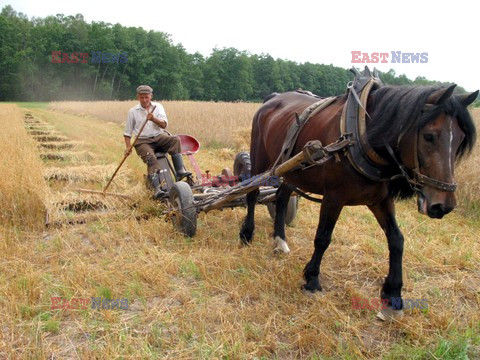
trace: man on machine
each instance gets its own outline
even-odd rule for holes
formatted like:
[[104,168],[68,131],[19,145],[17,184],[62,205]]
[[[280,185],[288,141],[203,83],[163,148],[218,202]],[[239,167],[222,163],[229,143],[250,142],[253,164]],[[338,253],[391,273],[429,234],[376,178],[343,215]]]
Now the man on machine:
[[[160,103],[152,102],[153,89],[147,85],[139,85],[136,90],[139,103],[129,110],[124,133],[124,138],[126,147],[125,154],[127,157],[131,151],[131,140],[132,132],[136,136],[140,135],[134,145],[136,152],[147,165],[148,171],[148,180],[154,190],[154,198],[160,198],[166,194],[161,188],[158,172],[161,168],[156,156],[155,152],[167,152],[171,155],[176,175],[176,180],[178,181],[192,174],[186,171],[183,162],[181,151],[181,143],[179,138],[168,133],[165,129],[169,123],[164,108]],[[140,134],[140,130],[145,121],[147,122]]]

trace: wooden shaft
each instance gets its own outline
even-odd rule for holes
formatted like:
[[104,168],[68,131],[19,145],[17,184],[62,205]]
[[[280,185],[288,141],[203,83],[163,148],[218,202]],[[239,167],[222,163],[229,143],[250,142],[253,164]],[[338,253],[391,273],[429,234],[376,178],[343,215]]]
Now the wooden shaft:
[[245,180],[241,183],[220,193],[216,194],[216,198],[210,202],[208,198],[198,205],[199,209],[207,212],[215,209],[219,209],[230,202],[242,197],[243,195],[256,189],[263,185],[270,180],[272,176],[282,177],[282,176],[301,163],[305,161],[305,157],[303,151],[299,153],[272,170],[274,171],[268,171]]
[[304,155],[302,151],[273,170],[273,174],[269,172],[266,172],[246,180],[239,184],[223,192],[223,197],[206,204],[204,206],[200,205],[201,209],[206,212],[220,208],[226,204],[237,199],[247,193],[265,184],[273,176],[280,177],[304,161]]
[[247,193],[255,189],[255,185],[254,187],[247,187],[240,189],[235,189],[238,190],[234,193],[227,195],[224,197],[220,199],[215,200],[214,202],[205,206],[202,210],[206,212],[213,210],[222,208],[223,206],[224,205],[241,197]]
[[[102,192],[105,193],[108,188],[119,170],[127,158],[129,154],[127,152],[127,155],[126,153],[120,163],[116,169],[114,173],[107,184],[104,188]],[[131,147],[130,148],[131,150]]]
[[211,210],[218,209],[222,208],[222,206],[241,197],[245,194],[254,190],[265,184],[272,176],[268,173],[264,173],[246,180],[239,184],[220,193],[224,197],[216,199],[212,202],[205,205],[202,209],[203,211],[207,212]]
[[303,150],[296,155],[290,159],[280,165],[276,168],[274,169],[273,174],[274,175],[280,177],[282,176],[295,167],[301,163],[305,161]]
[[[108,188],[119,170],[127,158],[130,154],[132,149],[136,143],[140,136],[144,128],[148,122],[148,117],[140,129],[140,130],[133,142],[129,148],[127,153],[126,153],[107,184],[103,190],[104,194]],[[156,107],[157,106],[154,106],[152,112],[152,114]]]

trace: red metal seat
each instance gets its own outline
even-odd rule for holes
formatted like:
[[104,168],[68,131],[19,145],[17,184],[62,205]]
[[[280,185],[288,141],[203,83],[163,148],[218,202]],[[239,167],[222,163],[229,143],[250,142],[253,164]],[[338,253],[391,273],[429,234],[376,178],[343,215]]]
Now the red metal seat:
[[192,136],[188,135],[182,135],[175,135],[179,137],[181,141],[182,153],[184,155],[197,153],[199,151],[200,147],[200,143]]

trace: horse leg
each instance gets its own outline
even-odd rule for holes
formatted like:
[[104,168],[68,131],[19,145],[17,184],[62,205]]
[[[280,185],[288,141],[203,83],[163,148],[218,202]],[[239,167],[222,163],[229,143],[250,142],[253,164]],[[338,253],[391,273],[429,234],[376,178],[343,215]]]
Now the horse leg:
[[395,209],[393,199],[389,197],[378,204],[368,208],[372,211],[387,237],[389,252],[389,272],[382,287],[381,296],[382,302],[388,303],[388,306],[394,310],[401,310],[403,306],[401,295],[401,290],[403,285],[402,276],[402,263],[404,238],[397,224],[395,216]]
[[306,284],[302,287],[310,292],[321,291],[322,289],[319,280],[320,266],[322,258],[331,241],[331,236],[336,223],[343,207],[336,199],[329,198],[325,196],[322,201],[319,224],[316,233],[314,243],[314,252],[311,259],[304,269],[304,277]]
[[288,205],[292,190],[282,183],[277,191],[275,206],[274,236],[276,243],[276,247],[273,251],[278,252],[289,253],[290,250],[286,242],[285,227],[285,219]]
[[239,236],[241,240],[244,245],[248,245],[251,241],[254,233],[255,225],[254,219],[255,207],[257,199],[259,194],[259,190],[258,189],[248,193],[246,197],[247,205],[247,214],[242,225]]

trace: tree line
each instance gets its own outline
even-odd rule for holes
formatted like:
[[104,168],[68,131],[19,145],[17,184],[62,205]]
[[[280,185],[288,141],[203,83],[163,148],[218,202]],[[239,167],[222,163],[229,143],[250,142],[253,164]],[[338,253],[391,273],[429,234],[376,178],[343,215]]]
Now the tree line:
[[[121,100],[134,98],[136,85],[148,84],[154,88],[156,99],[232,101],[259,101],[272,92],[282,92],[302,88],[324,97],[345,93],[346,85],[353,77],[347,69],[330,65],[296,62],[274,58],[267,54],[252,54],[232,48],[215,49],[206,57],[199,53],[190,54],[179,44],[174,44],[168,34],[156,31],[147,31],[139,27],[125,27],[119,24],[96,22],[87,23],[81,14],[73,16],[58,15],[31,19],[7,5],[2,10],[0,16],[0,101],[104,100]],[[381,75],[383,83],[399,85],[410,84],[440,84],[421,77],[411,80],[404,75],[397,76],[393,69]]]

